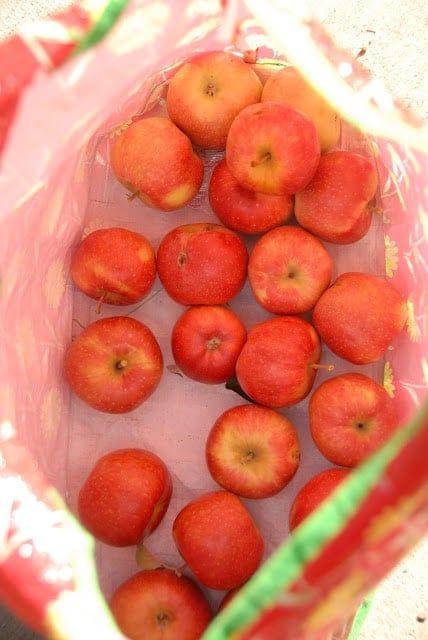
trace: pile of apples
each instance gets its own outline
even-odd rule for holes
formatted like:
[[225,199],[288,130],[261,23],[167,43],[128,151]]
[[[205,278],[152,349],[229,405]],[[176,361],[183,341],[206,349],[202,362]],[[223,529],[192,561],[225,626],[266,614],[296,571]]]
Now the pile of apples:
[[[167,295],[184,308],[171,333],[171,347],[178,372],[202,384],[223,384],[238,391],[245,400],[218,416],[206,440],[206,467],[220,488],[186,503],[175,517],[172,534],[185,567],[166,567],[146,555],[144,540],[156,530],[170,504],[173,486],[169,469],[155,452],[131,447],[113,451],[97,460],[79,492],[78,511],[81,522],[97,539],[111,546],[136,546],[145,567],[117,588],[109,604],[120,628],[130,639],[155,638],[198,639],[214,615],[202,588],[227,591],[222,607],[256,571],[263,558],[264,542],[257,526],[240,498],[261,499],[282,492],[299,467],[300,447],[297,430],[282,411],[309,397],[309,425],[315,445],[334,466],[312,478],[295,497],[288,519],[292,531],[353,469],[383,444],[399,425],[398,412],[381,384],[354,368],[379,361],[407,321],[406,301],[388,281],[368,273],[346,272],[332,282],[334,263],[326,243],[346,246],[363,238],[370,228],[378,182],[376,168],[368,157],[338,148],[341,119],[292,66],[285,66],[266,77],[239,55],[228,52],[212,52],[195,55],[178,69],[168,84],[165,117],[138,115],[113,141],[110,158],[112,172],[129,193],[151,208],[162,212],[179,210],[199,195],[205,171],[200,149],[217,151],[220,157],[210,176],[207,197],[218,223],[206,221],[178,225],[163,236],[156,251],[147,238],[131,229],[114,227],[93,231],[81,241],[72,258],[72,276],[76,287],[100,305],[131,305],[147,299],[157,275]],[[72,389],[85,403],[102,412],[123,413],[134,410],[155,392],[165,368],[158,339],[146,325],[128,315],[101,318],[87,326],[70,344],[65,355],[65,375]],[[249,281],[254,300],[270,317],[251,326],[227,305]],[[322,345],[354,367],[341,375],[332,375],[312,390],[319,368],[334,369],[321,361]],[[245,240],[253,237],[250,251]]]

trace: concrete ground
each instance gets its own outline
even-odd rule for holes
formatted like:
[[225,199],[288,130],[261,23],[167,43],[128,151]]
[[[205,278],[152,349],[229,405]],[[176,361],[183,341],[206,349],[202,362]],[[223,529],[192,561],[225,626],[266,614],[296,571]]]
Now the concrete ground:
[[[308,0],[319,19],[334,36],[339,45],[348,49],[356,55],[362,49],[367,50],[361,60],[376,78],[380,79],[395,97],[400,99],[425,120],[428,116],[427,79],[428,61],[428,50],[426,44],[426,35],[428,27],[428,6],[425,0],[396,0],[393,4],[388,0],[355,0],[351,3],[338,0]],[[378,587],[373,603],[358,640],[428,640],[428,536]],[[8,35],[23,22],[32,21],[71,4],[70,0],[0,0],[0,37]],[[7,613],[0,610],[0,638],[20,640],[35,638],[8,619]]]

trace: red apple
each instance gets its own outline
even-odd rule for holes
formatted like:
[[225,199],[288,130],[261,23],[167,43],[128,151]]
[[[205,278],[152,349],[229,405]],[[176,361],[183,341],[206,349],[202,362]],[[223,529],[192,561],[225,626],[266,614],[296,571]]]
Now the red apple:
[[295,194],[306,186],[315,174],[320,158],[320,149],[317,133],[313,122],[302,113],[286,103],[264,102],[245,107],[235,118],[229,130],[226,147],[226,161],[229,169],[239,183],[245,188],[259,192],[275,195]]
[[366,375],[356,372],[351,372],[336,376],[323,382],[313,393],[309,402],[310,429],[314,442],[323,455],[334,464],[347,467],[355,467],[382,446],[399,426],[399,419],[393,402],[382,385]]
[[242,585],[256,570],[260,564],[264,550],[264,541],[253,519],[240,499],[230,492],[220,490],[204,494],[185,505],[178,514],[173,524],[173,537],[180,553],[198,581],[209,588],[219,590],[228,590]]
[[202,305],[188,308],[177,320],[172,330],[171,339],[172,352],[176,365],[187,376],[199,382],[210,384],[217,384],[226,382],[234,373],[236,360],[246,340],[246,329],[241,319],[230,309],[221,305]]
[[149,240],[143,235],[127,229],[115,227],[95,230],[81,241],[74,252],[71,264],[71,272],[74,283],[80,290],[88,296],[101,302],[116,305],[127,305],[135,303],[143,299],[148,293],[152,287],[156,276],[156,263],[155,252]]
[[342,150],[329,153],[322,156],[315,174],[310,183],[295,196],[295,216],[300,225],[309,231],[323,239],[332,243],[345,244],[356,242],[367,234],[371,224],[373,207],[369,204],[376,194],[378,182],[376,168],[370,160],[358,153]]
[[312,388],[319,365],[321,350],[319,337],[311,324],[302,318],[295,316],[282,316],[263,321],[253,326],[248,333],[247,341],[241,351],[236,364],[236,377],[241,388],[255,402],[270,407],[286,407],[297,403],[307,396]]
[[336,144],[340,136],[340,118],[334,109],[308,82],[295,67],[287,66],[270,75],[264,84],[261,101],[285,102],[307,115],[313,122],[317,130],[320,143],[321,151],[324,152]]
[[111,598],[109,604],[113,615],[122,633],[131,640],[199,640],[213,617],[209,603],[204,594],[194,581],[184,575],[178,575],[171,569],[158,569],[141,571],[129,578],[118,587]]
[[264,234],[255,244],[251,252],[248,265],[248,277],[251,288],[258,303],[272,314],[297,314],[309,311],[315,304],[323,292],[330,285],[334,263],[329,253],[321,241],[311,234],[296,226],[280,226]]
[[300,490],[293,501],[289,514],[289,528],[291,532],[318,507],[323,501],[327,499],[344,479],[348,477],[351,472],[351,469],[335,468],[329,468],[313,476]]
[[209,222],[182,224],[168,232],[161,241],[157,253],[158,275],[168,295],[181,305],[223,304],[232,299],[242,288],[246,280],[248,255],[244,241],[234,232],[221,225]]
[[407,318],[407,303],[393,285],[381,277],[366,273],[348,272],[340,275],[334,282],[321,296],[313,309],[313,323],[323,341],[337,355],[354,364],[369,364],[377,361],[382,357],[393,340],[403,328]]
[[194,144],[202,147],[214,149],[224,149],[229,128],[234,118],[243,108],[260,100],[262,85],[257,75],[239,56],[226,51],[211,51],[197,54],[185,63],[175,74],[169,83],[167,97],[167,108],[170,118],[187,134]]
[[122,184],[149,207],[164,211],[171,211],[182,207],[192,200],[199,190],[203,180],[204,170],[202,160],[193,148],[189,138],[172,122],[168,118],[158,117],[148,117],[134,121],[115,138],[112,144],[110,158],[112,169],[115,175]]
[[278,196],[260,193],[242,187],[229,170],[226,162],[223,158],[215,167],[211,176],[208,193],[210,205],[214,213],[225,226],[236,231],[247,234],[260,234],[284,223],[292,217],[294,198],[289,195]]
[[163,358],[158,342],[149,328],[137,320],[127,316],[119,316],[100,319],[86,327],[67,348],[65,356],[65,376],[72,389],[81,400],[97,410],[112,413],[124,413],[135,409],[153,393],[159,384],[163,369]]
[[235,406],[225,411],[215,422],[208,436],[206,444],[206,459],[209,471],[215,481],[225,489],[245,498],[259,499],[274,495],[285,487],[297,471],[300,460],[300,448],[297,432],[293,425],[285,416],[270,408],[253,404]]
[[169,505],[172,492],[172,483],[169,471],[164,462],[155,454],[149,451],[137,448],[114,450],[98,459],[81,487],[78,497],[78,515],[83,526],[97,539],[109,545],[120,547],[136,545],[155,530],[160,523]]

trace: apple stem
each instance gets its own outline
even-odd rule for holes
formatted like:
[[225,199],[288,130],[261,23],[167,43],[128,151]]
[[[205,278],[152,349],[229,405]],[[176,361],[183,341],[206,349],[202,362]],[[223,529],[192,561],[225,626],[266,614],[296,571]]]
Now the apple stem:
[[217,350],[221,344],[221,339],[215,336],[209,339],[206,344],[207,348],[207,350],[212,351]]
[[244,62],[251,64],[255,64],[257,61],[259,51],[259,47],[254,50],[246,50],[243,55],[243,58]]
[[116,368],[120,370],[126,368],[126,367],[128,363],[126,359],[122,359],[116,363]]
[[139,196],[140,191],[138,190],[135,191],[127,195],[127,197],[129,201],[133,201],[137,196]]
[[333,364],[324,364],[318,363],[316,364],[310,364],[311,368],[318,370],[319,369],[323,369],[329,371],[334,371],[335,368]]
[[179,577],[183,574],[187,567],[187,564],[185,563],[176,568],[172,567],[165,567],[174,571],[177,576]]
[[136,545],[136,554],[135,558],[138,567],[144,570],[151,569],[159,569],[161,568],[171,570],[179,577],[183,574],[187,567],[187,564],[185,563],[177,567],[165,564],[157,557],[148,550],[143,541],[142,541]]
[[253,451],[249,451],[246,455],[241,458],[240,461],[241,464],[245,464],[252,461],[254,459],[255,455]]
[[101,312],[101,308],[105,298],[106,294],[106,292],[103,292],[103,293],[99,299],[98,302],[98,304],[95,311],[98,314],[102,313]]
[[271,160],[272,156],[270,152],[268,151],[266,151],[259,159],[251,161],[251,167],[256,167],[270,160]]

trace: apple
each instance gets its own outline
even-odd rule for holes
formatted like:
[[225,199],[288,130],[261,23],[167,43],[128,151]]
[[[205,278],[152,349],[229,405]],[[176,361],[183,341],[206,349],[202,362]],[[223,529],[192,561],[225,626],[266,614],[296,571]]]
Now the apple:
[[304,520],[324,501],[329,497],[342,481],[346,479],[351,472],[351,469],[337,468],[329,468],[320,472],[307,481],[297,494],[291,506],[289,513],[289,528],[291,532]]
[[300,314],[310,310],[331,282],[333,267],[333,261],[328,251],[319,239],[308,232],[296,226],[280,226],[265,233],[255,244],[250,254],[248,266],[248,279],[255,298],[259,304],[269,312],[277,314]]
[[294,198],[290,195],[283,195],[279,196],[256,192],[242,187],[229,170],[224,157],[215,167],[211,175],[208,191],[209,203],[214,213],[225,226],[235,231],[247,234],[260,234],[286,222],[290,219],[293,213]]
[[242,239],[234,232],[221,225],[209,222],[182,224],[167,233],[160,242],[157,253],[157,265],[159,278],[167,293],[173,300],[183,305],[224,304],[232,299],[242,288],[246,280],[248,257],[247,249]]
[[302,113],[286,103],[263,102],[245,107],[235,118],[229,130],[226,146],[225,158],[229,169],[239,183],[245,188],[259,192],[275,195],[289,195],[301,190],[308,184],[314,175],[320,159],[320,149],[317,133],[313,122]]
[[124,635],[131,640],[199,640],[213,617],[209,602],[199,586],[190,578],[184,575],[179,575],[171,569],[162,568],[142,571],[135,574],[118,586],[109,601],[109,607],[118,626]]
[[214,480],[225,489],[245,498],[259,499],[275,495],[287,485],[298,469],[300,460],[300,449],[298,436],[294,425],[284,416],[273,409],[264,406],[252,404],[241,404],[226,410],[216,421],[210,431],[206,443],[206,460],[209,471]]
[[339,116],[332,106],[321,96],[294,66],[287,66],[270,75],[264,84],[261,101],[285,102],[307,115],[313,122],[317,131],[321,149],[323,153],[336,144],[339,140],[341,128]]
[[77,396],[88,405],[97,410],[109,413],[124,413],[135,409],[147,399],[157,388],[163,371],[163,357],[158,343],[150,328],[137,320],[127,316],[118,316],[99,319],[86,327],[71,343],[66,350],[64,367],[66,379]]
[[378,184],[377,172],[373,162],[360,154],[350,151],[343,150],[329,152],[321,157],[317,170],[310,183],[295,196],[295,216],[300,225],[312,233],[329,242],[340,244],[348,244],[358,241],[367,234],[371,224],[373,206],[369,203],[375,196]]
[[228,590],[242,585],[256,570],[260,564],[264,553],[264,542],[255,522],[240,499],[230,491],[218,490],[201,495],[185,505],[178,514],[173,523],[173,537],[179,551],[191,571],[199,582],[208,588],[218,590]]
[[324,381],[312,394],[309,401],[309,416],[311,435],[317,447],[327,459],[338,466],[351,467],[357,466],[384,444],[399,426],[399,419],[393,400],[388,395],[383,386],[373,379],[359,372],[348,372]]
[[246,340],[247,331],[244,324],[237,314],[227,307],[220,305],[202,305],[191,307],[184,311],[174,324],[171,336],[171,346],[176,366],[187,376],[199,382],[210,384],[218,384],[226,382],[234,373],[236,360]]
[[164,117],[147,117],[134,121],[119,133],[112,143],[110,154],[111,167],[118,180],[132,193],[132,197],[138,196],[147,206],[157,210],[170,211],[183,207],[195,197],[199,190],[203,180],[204,172],[203,162],[194,149],[190,140],[172,121]]
[[360,272],[347,272],[340,275],[318,300],[313,311],[313,323],[322,340],[338,356],[354,364],[367,364],[376,362],[383,356],[393,340],[403,328],[407,318],[407,305],[405,300],[394,286],[382,277]]
[[71,264],[71,273],[73,281],[77,288],[90,297],[102,303],[118,305],[130,305],[143,299],[148,293],[152,287],[156,276],[156,261],[155,252],[149,240],[143,235],[125,228],[113,227],[94,231],[81,240],[73,254]]
[[119,547],[136,545],[155,530],[162,520],[169,505],[172,492],[172,483],[170,473],[164,462],[153,452],[137,448],[126,448],[112,451],[99,458],[95,463],[80,489],[78,496],[78,514],[81,523],[95,538],[109,545]]
[[262,84],[255,72],[248,66],[240,56],[224,51],[211,51],[197,54],[182,65],[171,79],[167,92],[166,105],[169,116],[189,137],[194,144],[205,148],[221,150],[225,148],[228,131],[235,116],[247,105],[259,102],[262,90]]
[[248,331],[247,340],[241,351],[236,363],[236,377],[240,387],[254,402],[273,408],[287,407],[298,403],[308,395],[312,388],[318,367],[331,367],[331,365],[320,365],[321,347],[319,338],[313,326],[306,320],[297,316],[287,316],[283,315],[257,323]]

